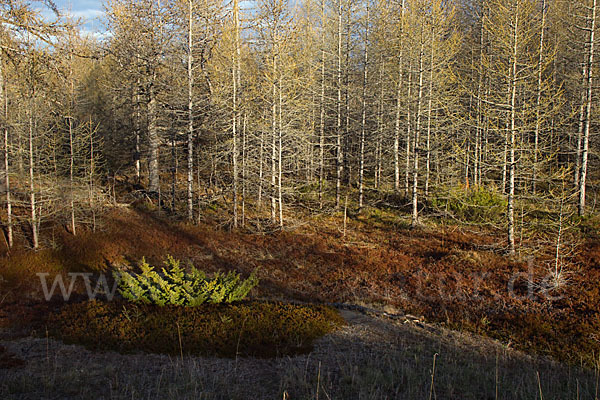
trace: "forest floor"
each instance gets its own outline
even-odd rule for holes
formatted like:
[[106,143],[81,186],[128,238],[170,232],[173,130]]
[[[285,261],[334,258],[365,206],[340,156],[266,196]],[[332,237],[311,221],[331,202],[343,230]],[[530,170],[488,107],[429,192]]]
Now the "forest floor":
[[[256,234],[262,220],[249,220],[253,228],[230,231],[209,220],[198,226],[173,221],[142,207],[119,207],[109,212],[95,233],[83,230],[73,237],[63,226],[45,228],[44,251],[14,250],[0,259],[0,393],[3,398],[88,398],[92,393],[99,398],[249,398],[350,398],[531,399],[598,398],[598,359],[600,352],[600,240],[592,235],[581,245],[564,284],[555,289],[548,285],[548,264],[542,258],[530,259],[504,256],[501,233],[464,226],[431,223],[412,230],[403,216],[373,208],[349,217],[344,235],[341,214],[303,216],[282,231]],[[225,360],[191,357],[182,360],[156,355],[121,355],[114,353],[95,353],[43,337],[42,316],[60,306],[62,299],[45,302],[39,272],[64,276],[71,272],[105,273],[114,267],[138,262],[143,256],[152,263],[161,263],[167,253],[207,271],[234,270],[247,274],[258,268],[261,285],[251,293],[254,298],[354,304],[395,314],[413,314],[408,323],[352,311],[342,311],[350,324],[341,330],[320,340],[310,355],[270,360]],[[85,289],[82,280],[74,288],[81,297]]]

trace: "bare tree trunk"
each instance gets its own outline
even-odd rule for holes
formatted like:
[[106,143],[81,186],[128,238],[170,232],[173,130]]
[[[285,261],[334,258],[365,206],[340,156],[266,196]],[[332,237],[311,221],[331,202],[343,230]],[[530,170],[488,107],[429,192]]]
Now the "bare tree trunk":
[[90,162],[89,185],[89,203],[92,215],[92,231],[95,232],[96,230],[96,214],[94,200],[94,187],[95,165],[95,157],[94,138],[94,134],[95,130],[92,124],[92,120],[90,116],[89,123],[90,145]]
[[337,109],[336,142],[337,153],[336,160],[336,208],[339,208],[340,204],[343,161],[342,136],[342,35],[342,14],[343,16],[342,0],[338,0],[338,46],[337,85]]
[[[135,92],[134,99],[135,103],[134,107],[135,111],[134,123],[135,135],[135,152],[134,157],[136,173],[136,183],[140,184],[141,180],[141,144],[140,146],[141,138],[141,105],[140,94],[141,88],[140,79],[138,76],[137,80],[137,84],[135,87]],[[139,59],[139,55],[136,57]]]
[[171,185],[171,213],[175,214],[176,208],[176,191],[177,181],[178,161],[176,148],[175,135],[174,129],[171,133],[171,155],[173,164],[171,168],[172,173],[171,180],[172,178]]
[[237,144],[238,140],[237,135],[237,89],[235,69],[234,67],[232,76],[234,89],[233,92],[233,100],[232,129],[232,153],[233,175],[233,186],[232,190],[233,198],[233,224],[234,228],[238,228],[238,151]]
[[149,98],[148,107],[148,128],[149,150],[149,191],[153,193],[160,193],[159,161],[159,133],[157,109],[157,101],[155,93],[154,82],[155,78],[153,78],[148,89]]
[[246,132],[247,124],[247,114],[244,112],[242,123],[242,169],[241,173],[242,181],[242,187],[241,210],[242,208],[241,223],[242,227],[245,226],[246,214],[246,162],[247,162],[246,158],[247,154],[246,150],[247,142],[247,136]]
[[276,222],[276,199],[275,195],[277,163],[277,153],[276,149],[277,131],[277,84],[275,80],[278,75],[277,55],[273,54],[273,66],[272,99],[272,127],[271,160],[271,191],[270,195],[271,199],[271,220],[274,225]]
[[508,238],[509,251],[510,255],[515,253],[515,229],[514,208],[515,186],[516,161],[515,156],[516,134],[517,134],[516,121],[516,104],[517,82],[518,46],[519,12],[519,1],[517,1],[513,24],[513,35],[512,40],[513,50],[511,63],[510,82],[510,126],[509,161],[508,170],[509,174],[508,185],[508,203],[507,208],[508,230],[507,234]]
[[264,166],[264,152],[265,142],[264,144],[265,138],[264,129],[261,129],[260,134],[260,140],[259,163],[259,171],[258,190],[257,207],[259,211],[262,209],[262,196],[263,188]]
[[188,219],[191,223],[194,219],[193,210],[193,198],[194,148],[194,141],[193,90],[194,81],[193,70],[193,13],[193,0],[188,0],[189,11],[188,30],[188,62],[187,66],[188,78],[188,114],[187,161],[187,209]]
[[[403,42],[404,32],[403,32],[405,9],[405,0],[402,1],[400,36],[398,64],[399,70],[399,76],[397,85],[396,104],[395,132],[394,137],[394,187],[396,192],[398,193],[400,189],[400,131],[402,107],[402,91],[404,83],[404,79],[403,74],[404,70],[403,49],[404,51]],[[407,124],[411,124],[409,120]]]
[[405,174],[405,196],[408,197],[409,191],[410,157],[411,146],[412,136],[412,125],[411,108],[412,98],[411,100],[412,92],[412,69],[411,63],[409,63],[408,88],[408,101],[406,109],[407,115],[406,140],[406,146],[405,155],[406,159]]
[[540,36],[538,66],[536,108],[536,118],[534,138],[534,159],[532,175],[532,191],[535,196],[536,193],[537,183],[539,148],[539,141],[541,126],[541,112],[542,82],[543,65],[544,55],[543,56],[544,47],[546,16],[546,0],[542,0],[542,16]]
[[482,149],[483,133],[482,121],[483,119],[483,103],[482,99],[483,77],[483,71],[482,71],[484,59],[484,21],[483,23],[484,15],[481,16],[480,39],[479,47],[480,52],[479,57],[479,68],[477,94],[477,113],[476,117],[477,119],[475,147],[474,184],[478,186],[481,182],[481,175],[482,173],[481,168],[483,147]]
[[4,143],[3,144],[5,181],[7,220],[7,242],[9,249],[13,247],[13,238],[12,205],[10,179],[9,160],[9,139],[8,116],[8,95],[7,86],[4,74],[4,69],[3,60],[0,52],[0,103],[3,108],[3,122],[2,126]]
[[[197,206],[198,204],[197,211],[197,223],[200,223],[202,215],[202,197],[200,188],[201,186],[201,178],[200,157],[200,153],[198,150],[196,153],[196,180],[198,189],[197,194]],[[209,178],[208,186],[210,187],[212,183],[212,172],[214,169],[214,162],[211,156],[211,175]]]
[[[69,73],[68,77],[69,83],[69,102],[68,111],[69,115],[67,116],[68,120],[69,138],[69,168],[70,202],[71,231],[73,235],[76,235],[75,207],[74,198],[75,195],[74,190],[74,145],[73,118],[75,92],[73,72],[73,55],[72,50],[70,47],[69,62]],[[71,40],[71,36],[72,32],[69,31],[69,43]]]
[[381,59],[380,64],[380,74],[379,79],[380,95],[378,112],[377,123],[377,140],[375,154],[375,173],[374,182],[375,188],[379,190],[382,170],[382,144],[384,133],[384,107],[385,87],[383,83],[383,79],[385,72],[385,65]]
[[419,56],[419,66],[418,89],[418,96],[416,116],[416,122],[414,140],[413,170],[412,175],[413,180],[412,193],[412,213],[411,226],[416,227],[418,224],[418,181],[419,163],[420,141],[423,94],[423,82],[424,68],[423,64],[424,52],[424,47],[423,26],[421,29],[421,42]]
[[278,200],[279,218],[279,222],[280,228],[283,228],[283,209],[282,186],[282,149],[283,145],[282,138],[283,134],[282,113],[282,105],[283,101],[282,96],[282,83],[281,68],[279,69],[278,86],[278,90],[279,94],[278,99],[279,106],[278,123]]
[[369,36],[370,12],[369,4],[367,0],[366,10],[367,12],[365,34],[364,68],[362,94],[362,121],[361,126],[360,149],[359,183],[359,209],[362,209],[364,197],[364,175],[365,153],[366,120],[367,104],[366,89],[368,77],[368,65],[369,60],[368,58]]
[[597,0],[593,0],[592,9],[590,33],[588,47],[587,80],[586,116],[586,121],[584,130],[581,167],[581,174],[579,184],[579,205],[578,209],[580,217],[585,214],[586,193],[587,173],[588,163],[589,145],[590,129],[592,113],[593,77],[593,73],[595,44],[595,31],[597,11]]
[[[581,95],[581,100],[579,115],[579,124],[577,137],[575,166],[574,177],[574,186],[578,191],[579,187],[579,182],[581,170],[581,150],[583,139],[583,135],[585,124],[586,117],[585,119],[587,90],[582,90]],[[585,87],[587,79],[587,60],[584,60],[582,64],[582,88]]]
[[34,95],[32,92],[29,107],[29,133],[28,137],[29,151],[29,172],[30,206],[31,223],[32,233],[32,244],[34,249],[38,249],[39,245],[38,232],[37,206],[35,192],[35,182],[34,167],[35,161],[34,156],[33,133],[34,128],[33,113],[33,99]]
[[351,172],[352,166],[350,165],[351,141],[351,134],[350,130],[351,122],[350,86],[350,54],[351,32],[351,27],[350,23],[351,17],[351,6],[349,2],[347,2],[346,12],[345,31],[346,38],[345,51],[344,82],[345,124],[343,139],[343,176],[342,180],[344,185],[350,188],[352,179]]
[[435,26],[432,29],[431,45],[430,66],[429,87],[427,117],[427,126],[426,149],[426,174],[424,192],[425,198],[427,198],[429,194],[430,176],[431,152],[431,136],[432,126],[433,90],[434,68],[435,44]]
[[503,163],[502,178],[502,191],[505,195],[507,192],[507,186],[508,168],[509,170],[508,162],[509,140],[510,123],[508,120],[506,123],[506,129],[504,137]]
[[325,48],[325,0],[321,0],[321,19],[322,29],[321,36],[322,41],[321,46],[322,46],[321,53],[321,82],[320,105],[320,123],[319,146],[319,206],[321,210],[323,207],[323,194],[324,172],[324,153],[325,139],[324,135],[325,119],[325,59],[326,55]]
[[70,195],[70,205],[71,227],[72,235],[76,235],[75,211],[74,198],[75,194],[74,193],[74,142],[73,131],[73,119],[70,115],[68,118],[69,122],[69,133],[70,167],[69,173]]
[[233,58],[232,78],[233,84],[233,112],[232,119],[233,147],[232,151],[233,167],[233,211],[234,227],[238,228],[238,187],[239,183],[238,170],[237,126],[238,112],[238,95],[239,61],[240,56],[239,33],[239,9],[238,0],[233,0],[233,7],[235,31],[235,46]]
[[[316,126],[316,100],[315,102],[316,94],[314,88],[312,89],[311,104],[311,113],[310,130],[311,134],[308,141],[307,146],[307,154],[308,158],[306,168],[307,168],[306,175],[306,180],[309,185],[314,181],[314,174],[315,170],[314,161],[314,154]],[[311,72],[311,82],[314,82],[315,80],[314,72]]]

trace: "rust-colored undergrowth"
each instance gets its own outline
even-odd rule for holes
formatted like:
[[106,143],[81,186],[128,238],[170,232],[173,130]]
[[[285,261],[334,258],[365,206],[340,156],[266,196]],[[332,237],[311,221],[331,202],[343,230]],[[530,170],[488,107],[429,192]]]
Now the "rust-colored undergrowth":
[[[22,249],[0,257],[0,274],[3,278],[0,295],[0,324],[7,324],[13,315],[36,321],[36,310],[45,308],[38,272],[61,274],[76,271],[103,272],[115,266],[135,263],[144,257],[150,262],[159,263],[167,253],[178,259],[192,261],[197,267],[207,271],[235,269],[245,275],[257,268],[261,284],[252,292],[253,297],[331,302],[361,303],[403,310],[454,327],[492,336],[519,347],[573,362],[584,361],[590,365],[600,352],[600,243],[594,239],[581,247],[579,257],[570,265],[566,283],[558,289],[547,288],[548,264],[541,259],[528,261],[504,256],[502,252],[502,237],[489,231],[468,231],[455,226],[439,226],[410,229],[390,216],[369,214],[353,215],[343,237],[341,215],[308,217],[309,224],[300,224],[294,229],[267,234],[222,230],[209,223],[194,225],[171,222],[153,212],[124,207],[113,210],[105,217],[102,229],[95,233],[83,231],[74,236],[62,228],[53,231],[54,248],[35,252]],[[84,294],[82,282],[75,287],[78,294]]]

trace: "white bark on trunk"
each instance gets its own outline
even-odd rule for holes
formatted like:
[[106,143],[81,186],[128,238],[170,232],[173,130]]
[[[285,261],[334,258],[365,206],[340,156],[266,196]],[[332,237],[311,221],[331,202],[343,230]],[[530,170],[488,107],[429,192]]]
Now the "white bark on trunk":
[[405,197],[408,197],[410,186],[409,187],[410,164],[410,158],[412,135],[412,118],[411,114],[412,92],[412,87],[413,75],[411,63],[409,63],[408,88],[408,100],[406,110],[407,114],[406,135],[405,162],[406,162],[405,169],[405,186],[404,191],[405,193]]
[[586,118],[584,130],[582,149],[581,174],[579,182],[579,205],[578,209],[580,217],[585,214],[586,196],[587,171],[588,167],[589,147],[590,130],[592,114],[593,77],[593,73],[595,45],[595,31],[597,12],[597,0],[593,0],[592,9],[590,33],[588,47],[587,78]]
[[193,199],[194,147],[194,121],[193,110],[194,106],[193,101],[193,87],[194,83],[193,66],[193,31],[194,27],[193,20],[193,0],[188,0],[188,10],[189,14],[188,25],[188,61],[187,65],[188,81],[188,113],[187,162],[187,215],[190,222],[194,220],[193,207]]
[[149,191],[153,193],[160,193],[159,161],[159,133],[157,109],[157,101],[155,93],[154,82],[155,78],[153,78],[148,89],[149,98],[148,107],[148,128],[149,150]]
[[0,55],[0,104],[3,108],[3,122],[2,126],[3,134],[3,148],[5,181],[7,220],[7,243],[9,250],[13,245],[13,238],[12,205],[10,179],[9,158],[9,138],[8,115],[8,94],[6,80],[4,74],[4,67],[2,58]]
[[273,54],[273,66],[272,99],[272,125],[271,158],[271,188],[270,192],[271,202],[271,220],[274,225],[276,222],[276,198],[275,194],[276,186],[277,158],[277,115],[277,83],[275,79],[278,75],[277,55]]
[[544,55],[545,35],[546,13],[546,0],[542,0],[542,16],[540,33],[539,50],[537,77],[536,115],[534,139],[534,159],[532,175],[532,191],[534,195],[536,194],[538,174],[539,143],[541,127],[541,111],[542,83],[542,79]]
[[278,199],[279,221],[279,225],[282,229],[284,224],[283,219],[283,208],[282,185],[282,170],[283,134],[282,108],[283,104],[282,91],[282,82],[283,78],[281,75],[281,68],[279,69],[278,86],[278,90],[279,94],[278,99],[279,108],[278,117]]
[[431,152],[431,143],[432,121],[433,96],[434,80],[434,68],[435,46],[435,26],[432,30],[431,44],[429,84],[427,119],[426,155],[426,173],[424,191],[425,198],[427,198],[429,194],[430,176]]
[[424,52],[424,47],[423,26],[421,29],[421,42],[419,54],[419,66],[418,89],[417,107],[416,116],[416,122],[414,138],[414,153],[413,157],[412,186],[412,213],[411,226],[416,227],[418,224],[418,183],[419,163],[420,141],[423,95],[423,82],[424,68],[423,64]]
[[364,194],[364,180],[365,158],[366,124],[367,102],[367,96],[366,92],[368,76],[368,65],[369,60],[368,58],[369,36],[370,10],[368,0],[366,8],[367,14],[366,20],[365,35],[364,67],[362,91],[362,121],[361,126],[360,149],[359,181],[359,209],[363,208]]
[[[396,114],[395,121],[394,144],[394,187],[396,192],[398,193],[400,189],[400,139],[401,125],[402,103],[402,91],[404,83],[404,76],[403,78],[404,69],[403,50],[404,52],[403,40],[404,34],[403,29],[404,25],[405,5],[406,0],[402,0],[399,46],[398,69],[399,67],[396,100]],[[410,120],[406,122],[410,125]]]
[[241,219],[241,223],[242,227],[245,226],[246,216],[246,171],[247,159],[246,161],[247,154],[246,150],[247,142],[247,115],[244,111],[244,115],[242,121],[242,169],[241,173],[242,185],[241,211],[242,211]]
[[[258,190],[257,203],[257,207],[259,211],[262,209],[263,183],[264,171],[264,158],[265,136],[264,129],[261,129],[260,134],[260,139],[259,162],[259,171]],[[267,114],[265,110],[265,120]]]
[[232,73],[233,93],[232,133],[233,147],[232,151],[233,169],[233,211],[234,227],[238,228],[238,191],[239,181],[238,162],[238,148],[237,144],[238,140],[237,136],[238,104],[238,94],[240,58],[239,29],[239,9],[238,0],[233,0],[233,9],[235,36],[235,47],[233,57]]
[[338,0],[338,30],[337,35],[338,43],[337,56],[338,60],[337,69],[337,114],[336,137],[336,151],[337,153],[336,158],[336,208],[339,208],[340,205],[343,162],[342,135],[342,35],[343,37],[342,28],[342,20],[343,13],[342,0]]
[[76,235],[75,209],[74,198],[75,194],[74,193],[74,146],[73,123],[73,119],[70,115],[68,118],[69,130],[69,151],[70,149],[69,158],[70,163],[69,170],[70,198],[70,206],[71,228],[72,234]]
[[325,47],[325,0],[321,0],[321,47],[321,82],[320,105],[320,122],[319,145],[319,206],[321,210],[323,207],[324,163],[324,155],[325,139],[324,135],[325,121],[325,61],[326,54]]
[[[577,137],[576,152],[575,166],[574,177],[574,186],[578,191],[579,187],[579,182],[581,170],[581,150],[583,139],[583,135],[585,124],[585,118],[587,90],[582,90],[581,95],[581,100],[579,115],[579,124]],[[582,64],[582,80],[581,84],[582,89],[585,88],[587,80],[587,54]]]
[[95,157],[94,138],[94,134],[95,130],[92,124],[92,119],[90,116],[89,123],[90,146],[89,185],[89,205],[91,210],[92,216],[92,231],[95,232],[96,230],[96,214],[94,200],[94,188],[95,166]]
[[[69,57],[69,94],[68,124],[69,134],[69,174],[70,196],[70,206],[71,228],[72,234],[76,235],[75,207],[74,196],[75,198],[74,187],[74,165],[75,161],[74,148],[74,140],[73,117],[75,92],[73,72],[73,54],[71,50]],[[70,31],[68,35],[72,35]],[[72,39],[69,36],[69,41]]]
[[518,41],[519,19],[519,12],[520,0],[517,0],[513,23],[511,68],[510,75],[510,113],[509,150],[508,171],[509,175],[508,180],[508,203],[507,208],[508,230],[507,234],[508,238],[509,251],[510,255],[515,253],[515,220],[514,216],[515,186],[516,162],[515,153],[517,129],[516,124],[516,110],[517,78],[518,55],[519,45]]
[[380,93],[377,123],[377,140],[375,152],[375,162],[374,181],[375,189],[379,189],[382,171],[382,148],[383,144],[382,142],[385,130],[384,117],[385,87],[383,83],[383,78],[385,74],[385,65],[382,58],[380,62],[380,72],[379,81]]
[[35,191],[35,183],[34,166],[35,162],[34,155],[34,147],[33,140],[34,140],[33,101],[34,94],[32,93],[28,111],[29,113],[29,121],[28,119],[29,129],[28,141],[29,149],[29,179],[30,201],[30,210],[32,234],[32,245],[34,249],[38,249],[39,245],[38,232],[37,205]]

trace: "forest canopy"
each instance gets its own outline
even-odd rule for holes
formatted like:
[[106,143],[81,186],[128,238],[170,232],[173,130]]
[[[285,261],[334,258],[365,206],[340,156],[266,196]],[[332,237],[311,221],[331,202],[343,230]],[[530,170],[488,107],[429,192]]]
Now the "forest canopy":
[[[1,0],[0,5],[0,116],[4,211],[2,217],[9,246],[23,231],[34,249],[40,247],[39,233],[46,221],[61,221],[75,235],[81,226],[95,228],[97,215],[118,199],[116,186],[127,187],[127,198],[146,197],[176,218],[198,221],[207,207],[219,200],[228,210],[232,227],[244,226],[249,218],[263,213],[274,227],[285,227],[288,209],[300,205],[323,213],[352,205],[359,210],[377,204],[408,211],[415,227],[423,214],[435,210],[504,228],[508,252],[515,252],[517,225],[523,224],[524,204],[536,204],[540,210],[551,210],[560,229],[567,216],[584,216],[594,211],[599,179],[596,62],[597,0],[268,0],[223,2],[212,0],[107,0],[105,35],[86,35],[81,24],[50,1]],[[494,217],[476,207],[493,210]]]

